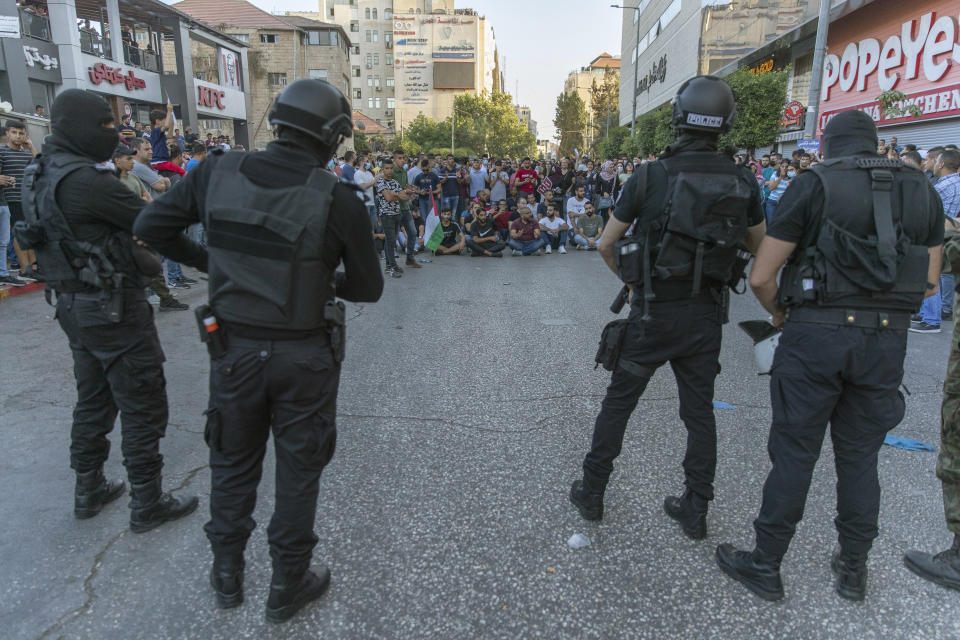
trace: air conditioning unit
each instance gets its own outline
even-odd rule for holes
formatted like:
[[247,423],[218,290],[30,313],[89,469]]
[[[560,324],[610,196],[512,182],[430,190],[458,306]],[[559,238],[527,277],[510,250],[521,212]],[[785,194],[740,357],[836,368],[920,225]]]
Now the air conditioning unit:
[[392,49],[393,47],[393,42],[391,41],[387,41],[385,44],[385,48],[388,49]]
[[385,115],[388,116],[392,116],[394,112],[393,109],[386,109],[385,111]]
[[383,91],[383,89],[381,85],[376,85],[375,89],[377,90],[375,91]]
[[372,69],[373,67],[372,63],[366,63],[366,69]]

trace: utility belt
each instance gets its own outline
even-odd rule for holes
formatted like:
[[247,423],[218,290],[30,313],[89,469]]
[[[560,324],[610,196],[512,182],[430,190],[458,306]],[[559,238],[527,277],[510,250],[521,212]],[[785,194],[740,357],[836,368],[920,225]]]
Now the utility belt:
[[[331,300],[326,303],[324,309],[324,326],[311,331],[298,331],[284,332],[264,328],[260,329],[250,327],[233,325],[229,332],[231,341],[240,344],[246,341],[279,340],[306,340],[313,339],[326,340],[332,348],[335,361],[340,364],[345,356],[345,306],[343,302]],[[206,345],[211,358],[215,360],[221,358],[226,354],[228,346],[228,333],[209,305],[201,305],[194,309],[201,340]]]
[[899,311],[878,311],[854,309],[800,306],[788,308],[787,313],[787,319],[791,322],[795,322],[864,328],[869,329],[881,329],[904,330],[909,329],[911,320],[909,312]]

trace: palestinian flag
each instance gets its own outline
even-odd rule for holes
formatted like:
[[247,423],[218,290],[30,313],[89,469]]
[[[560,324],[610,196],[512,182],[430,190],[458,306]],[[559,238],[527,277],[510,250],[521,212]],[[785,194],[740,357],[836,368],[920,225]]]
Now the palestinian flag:
[[444,236],[437,210],[433,194],[431,192],[431,211],[425,220],[424,237],[425,239],[424,244],[426,248],[435,252],[442,242]]

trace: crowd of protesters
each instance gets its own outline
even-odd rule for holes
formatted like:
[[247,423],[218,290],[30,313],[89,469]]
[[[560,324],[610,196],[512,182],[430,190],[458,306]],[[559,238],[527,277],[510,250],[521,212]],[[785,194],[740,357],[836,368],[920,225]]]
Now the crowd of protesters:
[[[400,278],[404,271],[396,257],[406,255],[405,267],[418,269],[425,260],[416,256],[426,251],[434,257],[461,255],[480,257],[525,256],[567,253],[567,249],[594,251],[623,186],[641,164],[654,160],[655,156],[597,160],[581,156],[544,160],[421,154],[409,157],[399,149],[391,155],[366,155],[349,151],[328,165],[342,181],[356,186],[357,196],[365,201],[373,228],[373,238],[390,277]],[[226,136],[198,135],[187,126],[181,134],[169,107],[151,112],[147,127],[124,116],[118,129],[120,145],[113,159],[104,165],[147,202],[163,193],[214,150],[245,151]],[[8,120],[3,127],[7,143],[0,147],[0,256],[0,285],[22,286],[42,277],[32,252],[19,249],[10,228],[23,217],[19,189],[24,170],[36,154],[22,121]],[[897,138],[879,141],[878,156],[899,159],[925,173],[941,196],[948,221],[948,234],[956,233],[960,220],[960,153],[955,145],[938,146],[921,152],[914,144],[899,145]],[[755,157],[742,152],[733,154],[736,162],[750,168],[761,186],[768,223],[795,176],[823,161],[819,154],[797,149],[788,157],[776,152]],[[940,295],[926,299],[910,330],[919,333],[938,333],[943,320],[952,320],[954,287],[953,274],[942,274]],[[174,261],[165,260],[165,274],[150,285],[161,310],[187,309],[170,291],[197,284]],[[436,248],[426,248],[427,218],[432,210],[439,212],[441,240]],[[201,241],[202,228],[191,231]]]

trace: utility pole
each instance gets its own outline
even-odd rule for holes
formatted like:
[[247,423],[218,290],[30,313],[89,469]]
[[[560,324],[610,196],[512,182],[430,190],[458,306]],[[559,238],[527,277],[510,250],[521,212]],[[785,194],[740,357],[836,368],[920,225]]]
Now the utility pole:
[[816,135],[819,113],[819,108],[823,71],[830,17],[829,16],[832,0],[821,0],[815,44],[813,63],[804,135],[804,139],[813,139]]
[[[633,95],[632,102],[631,137],[635,134],[635,124],[637,116],[637,89],[638,79],[639,57],[640,23],[640,13],[639,0],[637,0],[638,4],[633,7],[613,4],[609,5],[613,8],[630,9],[635,10],[635,19],[637,27],[636,32],[636,46],[637,54],[634,60],[634,76],[633,85],[631,90]],[[823,0],[827,2],[830,0]]]

